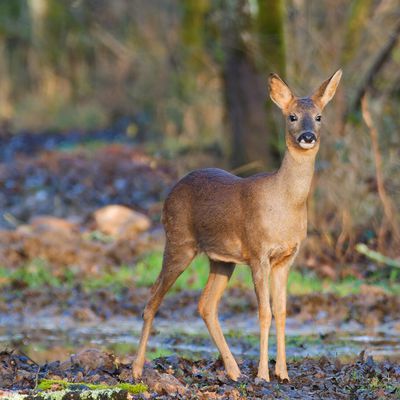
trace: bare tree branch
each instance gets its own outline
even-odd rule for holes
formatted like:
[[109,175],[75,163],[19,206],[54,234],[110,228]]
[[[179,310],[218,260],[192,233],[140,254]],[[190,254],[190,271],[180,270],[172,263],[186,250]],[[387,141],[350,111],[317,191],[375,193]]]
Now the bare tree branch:
[[348,115],[355,111],[359,106],[363,97],[368,89],[371,87],[376,77],[389,59],[398,41],[400,34],[400,18],[396,24],[394,29],[388,40],[381,50],[377,55],[375,59],[371,65],[361,83],[357,89],[353,100],[349,108],[347,114]]
[[[391,232],[395,240],[395,242],[400,243],[400,229],[396,220],[396,213],[391,199],[387,193],[384,185],[384,181],[382,169],[382,159],[379,148],[378,137],[378,132],[373,122],[371,114],[369,110],[367,95],[365,94],[361,100],[363,118],[369,130],[374,158],[375,163],[376,177],[378,192],[383,208],[386,222],[391,228]],[[381,229],[382,233],[382,237],[386,232]],[[378,238],[381,243],[383,238]]]

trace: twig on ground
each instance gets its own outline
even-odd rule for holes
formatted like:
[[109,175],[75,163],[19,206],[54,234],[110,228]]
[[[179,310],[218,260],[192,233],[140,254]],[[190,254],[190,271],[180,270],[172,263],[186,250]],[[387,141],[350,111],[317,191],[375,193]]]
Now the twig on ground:
[[400,268],[400,261],[390,258],[376,251],[369,249],[365,244],[361,243],[360,243],[356,245],[355,249],[361,254],[372,260],[386,265],[390,267],[399,268]]
[[[23,356],[27,358],[30,361],[37,366],[38,366],[40,365],[36,362],[34,360],[21,350],[18,350],[18,353]],[[14,352],[14,350],[11,351]]]
[[35,384],[34,389],[37,389],[39,382],[39,375],[41,367],[39,364],[38,367],[35,377]]

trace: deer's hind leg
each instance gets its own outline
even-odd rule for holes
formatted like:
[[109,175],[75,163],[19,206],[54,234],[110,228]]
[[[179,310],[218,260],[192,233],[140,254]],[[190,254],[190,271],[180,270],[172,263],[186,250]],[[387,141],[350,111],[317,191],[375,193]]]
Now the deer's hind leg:
[[201,316],[205,322],[211,337],[218,349],[224,362],[225,368],[229,377],[234,380],[237,380],[240,375],[240,370],[229,348],[224,336],[218,320],[218,305],[224,291],[235,268],[235,264],[210,260],[210,272],[208,280],[200,298],[198,308]]
[[194,246],[187,244],[183,246],[176,246],[167,242],[164,253],[162,269],[156,281],[151,290],[151,296],[147,303],[143,313],[143,325],[138,349],[136,358],[132,366],[133,377],[137,378],[141,377],[145,358],[145,352],[153,321],[157,311],[165,295],[176,280],[188,266],[196,254],[196,250]]

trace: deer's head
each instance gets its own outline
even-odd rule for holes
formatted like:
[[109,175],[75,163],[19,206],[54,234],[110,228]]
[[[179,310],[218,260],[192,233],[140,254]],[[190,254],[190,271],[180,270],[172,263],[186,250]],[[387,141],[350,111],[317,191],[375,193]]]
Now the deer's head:
[[307,151],[311,149],[318,149],[320,137],[320,129],[322,117],[322,111],[329,101],[333,98],[342,75],[342,71],[340,69],[327,80],[322,83],[312,96],[306,97],[296,97],[285,82],[276,74],[269,75],[269,83],[270,97],[281,109],[286,119],[286,143],[289,148]]

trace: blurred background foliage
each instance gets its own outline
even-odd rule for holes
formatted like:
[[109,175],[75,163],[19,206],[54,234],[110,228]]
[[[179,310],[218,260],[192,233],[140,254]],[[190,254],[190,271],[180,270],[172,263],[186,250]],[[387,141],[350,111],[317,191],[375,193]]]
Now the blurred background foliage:
[[[129,118],[125,133],[150,151],[176,160],[176,167],[181,174],[194,167],[220,166],[244,175],[277,167],[284,149],[283,122],[280,112],[268,98],[266,79],[270,72],[278,72],[299,95],[307,95],[341,66],[345,72],[337,96],[326,111],[325,124],[313,191],[309,204],[309,235],[304,254],[310,269],[321,261],[358,259],[353,247],[361,241],[391,257],[399,257],[399,241],[394,227],[399,225],[400,183],[400,120],[398,116],[400,93],[400,3],[396,0],[331,0],[317,1],[295,0],[146,0],[5,0],[0,2],[0,115],[2,135],[13,135],[23,131],[37,132],[78,130],[93,131],[117,124],[123,118]],[[363,123],[360,101],[365,92],[369,97],[369,111],[378,133],[384,188],[392,205],[391,212],[388,216],[377,187],[376,154],[372,151],[370,129]]]

